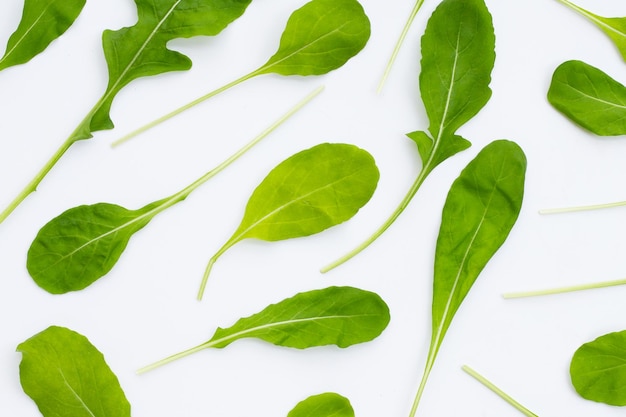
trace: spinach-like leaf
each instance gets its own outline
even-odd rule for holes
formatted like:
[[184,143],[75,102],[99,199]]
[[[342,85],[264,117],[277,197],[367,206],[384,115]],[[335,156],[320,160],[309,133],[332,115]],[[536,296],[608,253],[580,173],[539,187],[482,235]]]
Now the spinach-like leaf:
[[335,345],[341,348],[370,341],[379,336],[388,324],[390,319],[388,306],[377,294],[352,287],[329,287],[324,289],[305,292],[271,305],[260,312],[248,317],[240,319],[230,328],[218,328],[210,340],[195,347],[169,357],[139,370],[138,372],[145,372],[175,360],[206,348],[223,348],[237,340],[245,338],[257,338],[278,346],[301,349],[329,345]]
[[25,0],[22,18],[16,30],[9,38],[4,56],[0,60],[0,70],[16,65],[25,63],[47,48],[49,44],[62,35],[74,22],[84,7],[86,0]]
[[114,128],[109,113],[114,98],[121,89],[137,78],[155,75],[167,72],[187,70],[191,67],[191,61],[187,56],[167,48],[167,42],[177,38],[187,38],[200,35],[209,36],[217,35],[229,24],[243,14],[251,0],[135,0],[138,11],[138,22],[133,26],[114,31],[106,30],[103,34],[103,48],[108,67],[109,81],[105,92],[76,128],[43,167],[10,204],[0,214],[0,222],[7,218],[16,207],[31,193],[35,191],[38,185],[71,146],[77,141],[92,138],[92,132]]
[[599,69],[580,61],[573,60],[562,63],[554,72],[548,93],[548,101],[558,110],[575,123],[595,134],[602,136],[626,135],[626,87],[610,77]]
[[130,210],[114,204],[102,203],[71,208],[49,222],[41,228],[29,249],[27,259],[27,268],[34,281],[42,288],[50,293],[59,294],[83,289],[108,273],[120,257],[133,234],[145,226],[156,215],[184,199],[197,188],[222,170],[262,139],[319,93],[322,89],[317,89],[252,141],[224,162],[185,188],[169,197],[153,202],[138,210]]
[[324,393],[317,395],[311,396],[297,404],[289,413],[286,417],[354,417],[355,413],[348,399],[336,393]]
[[275,167],[254,191],[249,200],[241,223],[229,240],[225,243],[211,259],[206,269],[197,299],[202,297],[212,266],[223,253],[239,241],[249,238],[254,238],[269,241],[276,241],[315,234],[349,219],[357,213],[369,200],[375,191],[379,177],[379,172],[371,155],[367,152],[353,145],[325,143],[295,154]]
[[588,11],[574,4],[567,0],[558,0],[563,4],[569,7],[587,18],[605,33],[614,43],[616,45],[624,60],[626,60],[626,17],[608,18],[599,16]]
[[570,366],[570,374],[572,383],[576,390],[583,398],[616,406],[626,406],[626,330],[602,335],[593,341],[584,344],[574,353]]
[[116,376],[107,365],[103,356],[85,337],[67,328],[52,326],[23,342],[16,349],[23,354],[20,365],[20,379],[24,392],[32,398],[44,417],[62,416],[67,417],[130,417],[130,406]]
[[486,146],[466,167],[450,188],[443,210],[442,219],[435,252],[432,316],[432,331],[430,347],[422,379],[410,415],[414,416],[431,370],[444,337],[456,312],[480,273],[494,254],[505,241],[519,214],[523,198],[526,161],[525,155],[518,145],[511,141],[497,140]]
[[164,122],[190,108],[235,86],[258,75],[272,73],[286,76],[297,75],[304,76],[325,74],[340,67],[364,48],[370,36],[370,22],[359,2],[355,0],[313,0],[292,13],[283,32],[277,52],[261,67],[211,92],[206,94],[179,108],[135,130],[116,141],[113,145],[118,145]]
[[365,249],[387,230],[408,205],[426,178],[435,167],[448,158],[470,146],[469,142],[456,134],[457,130],[474,116],[487,102],[492,94],[489,85],[495,58],[495,37],[491,16],[483,0],[444,0],[432,14],[422,40],[422,54],[420,80],[420,90],[430,123],[428,132],[419,131],[407,134],[416,143],[422,160],[422,168],[415,181],[398,207],[377,231],[352,251],[321,270],[326,272],[344,263]]

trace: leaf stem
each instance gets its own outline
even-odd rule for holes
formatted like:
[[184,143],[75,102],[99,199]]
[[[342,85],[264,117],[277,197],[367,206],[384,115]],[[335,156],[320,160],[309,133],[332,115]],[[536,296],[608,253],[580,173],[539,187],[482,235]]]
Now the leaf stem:
[[391,55],[377,89],[377,93],[380,94],[389,75],[392,67],[394,63],[411,26],[416,16],[422,5],[424,0],[417,0],[417,1],[404,27]]
[[519,411],[526,416],[531,417],[539,417],[530,411],[515,400],[492,383],[473,369],[466,365],[463,365],[462,369],[471,376],[477,380],[495,393]]
[[561,208],[547,209],[543,209],[538,212],[541,214],[557,214],[569,212],[586,211],[623,206],[626,206],[626,201],[622,201],[620,202],[608,203],[604,204],[600,204],[584,206],[571,207]]
[[435,361],[436,354],[431,347],[419,387],[413,402],[411,410],[409,414],[410,417],[414,417],[416,413],[422,396],[427,382]]
[[563,293],[610,287],[615,286],[626,285],[626,279],[622,279],[620,280],[608,281],[597,283],[586,284],[564,287],[542,290],[522,292],[503,293],[503,298],[508,299],[521,298],[539,296],[559,294]]
[[197,346],[167,357],[151,364],[141,368],[136,371],[137,374],[142,374],[172,362],[176,360],[190,355],[194,353],[203,350],[211,345],[207,343],[204,343]]
[[117,140],[112,143],[111,146],[115,147],[120,145],[148,130],[199,104],[233,87],[255,76],[259,73],[259,69],[254,71],[235,80],[227,84],[184,105],[140,127]]

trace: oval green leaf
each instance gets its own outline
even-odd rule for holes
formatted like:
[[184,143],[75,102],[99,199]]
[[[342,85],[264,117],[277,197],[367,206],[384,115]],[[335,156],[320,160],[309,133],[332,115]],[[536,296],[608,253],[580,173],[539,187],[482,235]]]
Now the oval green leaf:
[[0,60],[0,70],[8,67],[25,63],[47,48],[49,44],[62,35],[74,22],[81,12],[87,0],[25,0],[22,17],[16,30],[9,39],[4,56]]
[[289,413],[286,417],[354,417],[355,413],[348,399],[336,393],[324,393],[317,395],[311,396],[297,404]]
[[312,0],[292,14],[282,35],[278,50],[255,74],[274,73],[282,75],[321,75],[338,68],[363,49],[369,39],[370,33],[370,22],[359,2],[355,0]]
[[570,366],[570,374],[572,383],[579,395],[589,400],[616,406],[626,406],[626,330],[602,335],[593,341],[584,344],[574,353]]
[[548,101],[558,110],[575,123],[595,134],[602,136],[626,135],[626,87],[610,77],[601,70],[581,61],[572,60],[562,63],[554,72],[548,93]]
[[52,326],[23,342],[16,349],[23,354],[20,366],[20,379],[24,392],[31,397],[44,417],[130,417],[130,406],[116,376],[107,365],[103,356],[84,336],[63,327]]

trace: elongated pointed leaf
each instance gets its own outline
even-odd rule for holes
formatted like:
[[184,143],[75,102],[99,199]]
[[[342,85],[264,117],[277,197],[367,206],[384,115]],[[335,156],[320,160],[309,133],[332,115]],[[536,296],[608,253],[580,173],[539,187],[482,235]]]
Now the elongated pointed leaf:
[[25,0],[22,18],[16,30],[9,39],[4,55],[0,60],[0,70],[16,65],[25,63],[46,49],[50,43],[62,35],[74,22],[84,7],[86,0]]
[[108,30],[103,33],[103,46],[108,67],[109,81],[106,91],[91,115],[89,123],[74,139],[82,139],[91,137],[91,132],[112,128],[113,124],[109,115],[111,105],[116,94],[125,86],[137,78],[155,75],[167,72],[187,70],[191,68],[191,61],[187,56],[167,48],[167,44],[170,40],[198,36],[213,36],[218,34],[229,24],[243,14],[251,0],[137,0],[138,20],[134,26],[114,31]]
[[570,374],[572,383],[576,390],[583,398],[594,401],[616,406],[626,406],[626,330],[602,335],[593,341],[584,344],[574,353],[570,366]]
[[562,63],[554,72],[548,93],[548,101],[558,110],[575,123],[595,134],[603,136],[626,135],[626,87],[610,77],[602,71],[584,62],[572,60]]
[[574,4],[567,0],[558,0],[562,3],[586,17],[605,33],[613,42],[616,46],[621,54],[624,60],[626,60],[626,17],[622,17],[608,18],[599,16],[584,9],[579,6]]
[[283,75],[320,75],[341,67],[347,61],[361,51],[368,41],[370,34],[370,22],[359,2],[355,0],[313,0],[294,12],[291,16],[282,35],[278,51],[260,69],[257,73],[275,73]]
[[317,395],[311,396],[297,404],[289,413],[286,417],[354,417],[355,413],[348,399],[336,393],[324,393]]
[[27,268],[31,276],[38,286],[53,294],[60,294],[85,288],[110,271],[120,257],[132,235],[146,225],[156,213],[151,213],[152,204],[139,210],[129,210],[117,205],[105,203],[97,204],[79,206],[66,211],[46,224],[38,233],[30,247],[27,258]]
[[130,406],[116,376],[106,363],[102,354],[82,335],[63,327],[52,326],[25,341],[18,346],[17,350],[22,353],[22,360],[20,364],[20,380],[25,393],[32,398],[44,417],[130,417]]

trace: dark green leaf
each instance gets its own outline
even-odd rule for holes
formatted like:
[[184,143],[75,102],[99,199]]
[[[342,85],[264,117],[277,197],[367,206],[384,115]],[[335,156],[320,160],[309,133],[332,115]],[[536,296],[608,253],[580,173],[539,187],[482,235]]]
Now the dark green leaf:
[[20,380],[25,393],[33,399],[44,417],[130,417],[130,406],[120,386],[118,379],[106,363],[102,354],[83,336],[66,328],[53,326],[19,344],[17,350],[23,354],[20,366]]
[[626,87],[616,81],[600,70],[583,62],[573,60],[562,63],[554,72],[548,94],[548,100],[554,107],[574,122],[593,133],[603,136],[622,135],[626,134]]
[[486,146],[466,167],[450,188],[442,213],[442,219],[435,252],[432,316],[432,331],[431,342],[425,369],[411,415],[413,416],[440,347],[446,333],[455,314],[482,270],[507,238],[518,217],[523,199],[526,162],[525,154],[514,141],[498,140]]
[[370,22],[359,2],[355,0],[313,0],[294,12],[291,16],[282,35],[278,51],[256,73],[275,73],[283,75],[320,75],[340,67],[347,61],[358,53],[366,44],[370,35]]
[[286,417],[355,417],[354,411],[348,399],[336,393],[324,393],[315,396],[311,396],[297,404],[289,413]]
[[590,342],[583,344],[575,353],[571,361],[570,370],[571,381],[577,391],[583,398],[616,406],[626,406],[626,331],[621,331],[604,335]]
[[390,319],[388,307],[378,294],[350,287],[329,287],[329,288],[301,293],[275,304],[270,305],[260,312],[239,320],[230,328],[218,328],[210,340],[200,345],[143,368],[138,372],[144,372],[206,348],[223,348],[235,341],[246,338],[257,338],[275,345],[300,349],[329,345],[334,345],[343,348],[356,344],[370,341],[379,336],[388,324]]
[[44,50],[53,41],[63,34],[74,22],[84,7],[86,0],[25,0],[22,18],[16,30],[9,39],[4,56],[0,60],[0,70],[16,65],[25,63]]

